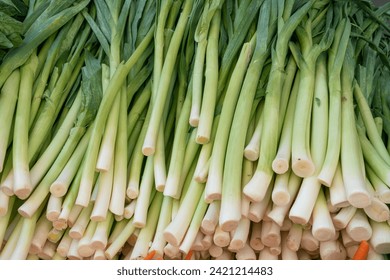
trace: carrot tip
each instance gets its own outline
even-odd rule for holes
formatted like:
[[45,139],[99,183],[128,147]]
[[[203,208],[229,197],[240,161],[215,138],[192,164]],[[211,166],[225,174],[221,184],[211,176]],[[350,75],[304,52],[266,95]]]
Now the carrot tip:
[[359,245],[359,246],[354,255],[352,259],[355,260],[366,260],[367,258],[370,247],[368,242],[366,240],[362,240]]
[[154,250],[150,252],[145,256],[144,260],[149,260],[153,259],[153,258],[156,253],[156,251]]
[[185,260],[190,260],[193,254],[193,252],[191,249],[185,257]]

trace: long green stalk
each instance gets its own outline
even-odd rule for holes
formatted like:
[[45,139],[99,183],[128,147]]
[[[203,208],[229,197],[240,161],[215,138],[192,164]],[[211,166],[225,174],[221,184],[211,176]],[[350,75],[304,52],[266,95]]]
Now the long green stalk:
[[280,136],[279,126],[281,125],[279,114],[281,95],[283,87],[285,74],[284,73],[285,65],[287,56],[288,44],[291,37],[296,28],[313,5],[314,1],[309,1],[284,22],[283,26],[278,26],[279,31],[277,35],[276,43],[272,52],[272,65],[269,80],[267,85],[264,109],[264,117],[266,121],[263,128],[267,133],[262,134],[260,151],[260,155],[256,171],[252,179],[244,188],[243,193],[249,198],[254,201],[262,201],[273,177],[272,162],[276,156],[278,143]]
[[185,195],[183,200],[181,203],[177,213],[169,224],[164,231],[164,237],[167,242],[177,247],[181,242],[185,235],[186,230],[190,224],[198,203],[201,198],[203,200],[202,194],[204,189],[204,184],[198,183],[194,180],[191,180],[188,190]]
[[278,149],[276,156],[272,163],[272,167],[273,171],[277,174],[283,174],[289,170],[290,166],[291,152],[291,148],[292,130],[296,103],[299,86],[299,76],[301,72],[297,71],[292,87],[290,96],[282,128]]
[[240,94],[243,81],[255,47],[256,38],[254,35],[250,42],[244,44],[237,62],[232,74],[227,90],[221,113],[219,119],[211,155],[209,171],[205,189],[205,199],[209,201],[217,199],[221,199],[221,193],[223,182],[223,171],[226,149],[228,145],[229,135],[234,115],[234,111]]
[[294,201],[289,212],[289,218],[295,223],[302,224],[306,224],[311,216],[317,200],[318,195],[321,190],[321,184],[317,178],[318,173],[325,159],[327,142],[327,131],[329,115],[329,100],[327,83],[328,83],[327,77],[326,59],[325,55],[321,55],[318,59],[315,72],[315,89],[312,107],[310,145],[312,148],[311,156],[315,167],[315,171],[313,175],[304,178],[298,192],[297,196]]
[[329,120],[328,137],[325,160],[318,176],[321,183],[327,186],[330,186],[336,170],[340,154],[341,138],[341,70],[344,59],[347,46],[351,31],[351,24],[348,19],[343,19],[336,28],[335,33],[335,37],[329,52],[328,65],[329,89]]
[[13,122],[13,117],[19,90],[20,80],[20,70],[16,69],[7,79],[4,85],[1,89],[0,100],[0,131],[1,135],[0,140],[0,172],[3,171],[5,159],[9,142],[9,138],[11,131],[11,126]]
[[135,259],[142,258],[146,256],[149,248],[149,244],[152,240],[157,228],[159,215],[161,211],[161,207],[163,202],[164,197],[162,193],[158,192],[155,196],[152,203],[148,210],[147,221],[144,227],[140,231],[137,241],[134,246],[133,251],[132,249],[131,259]]
[[165,196],[164,195],[161,208],[155,235],[149,250],[152,251],[156,251],[157,256],[163,257],[161,256],[165,255],[163,250],[167,242],[164,238],[163,233],[165,228],[167,227],[171,220],[172,204],[173,200],[171,197]]
[[104,124],[107,119],[109,113],[112,105],[118,92],[126,78],[127,75],[136,62],[138,57],[143,53],[150,43],[153,37],[154,26],[152,26],[146,36],[127,61],[119,64],[108,85],[97,114],[92,133],[90,142],[85,156],[86,158],[85,165],[83,169],[83,174],[77,199],[75,203],[82,206],[86,206],[89,202],[92,189],[94,175],[99,148],[104,131]]
[[371,198],[366,186],[365,177],[365,170],[361,167],[365,165],[356,127],[356,119],[354,110],[353,87],[354,80],[353,78],[355,69],[352,58],[352,49],[350,44],[345,57],[345,59],[342,70],[342,85],[341,124],[342,131],[341,136],[341,153],[340,157],[341,161],[341,167],[343,178],[347,199],[352,205],[358,208],[363,208],[367,206],[371,203]]
[[[202,221],[205,214],[207,210],[209,204],[207,203],[202,199],[200,199],[198,203],[190,224],[183,240],[179,247],[181,252],[188,254],[192,247],[201,226]],[[204,197],[205,193],[200,197]]]
[[151,109],[148,108],[144,122],[143,122],[139,137],[137,138],[135,143],[134,150],[131,155],[128,168],[128,182],[127,186],[126,193],[129,198],[134,199],[138,197],[139,191],[139,186],[141,179],[143,163],[145,158],[142,152],[142,146],[146,133],[150,118],[151,113]]
[[35,188],[55,160],[61,149],[65,143],[67,138],[75,122],[81,106],[81,93],[80,91],[73,103],[72,106],[62,124],[59,128],[56,134],[50,142],[49,146],[44,151],[39,158],[32,167],[30,171],[32,185],[34,189]]
[[363,120],[367,135],[369,139],[375,148],[388,165],[390,163],[390,156],[382,139],[376,128],[375,122],[369,106],[366,99],[363,94],[359,84],[357,82],[354,87],[353,94],[359,108],[359,112]]
[[13,191],[15,195],[24,200],[31,193],[32,187],[30,176],[30,172],[28,154],[28,136],[29,126],[30,108],[31,104],[33,83],[35,78],[38,61],[36,54],[33,53],[27,62],[21,67],[20,74],[20,79],[21,79],[18,99],[15,118],[15,122],[13,142],[13,160],[14,182]]
[[160,125],[165,105],[168,98],[169,87],[170,81],[169,77],[173,74],[176,59],[189,15],[192,9],[193,1],[185,0],[183,8],[169,47],[162,70],[155,102],[153,106],[150,123],[146,135],[143,147],[142,148],[143,153],[147,156],[154,154],[157,138],[159,125]]
[[[258,18],[256,45],[251,61],[248,67],[244,81],[241,89],[241,93],[237,103],[232,124],[230,130],[229,139],[226,152],[223,176],[223,182],[221,198],[221,209],[219,219],[220,224],[223,230],[229,231],[236,228],[241,217],[241,180],[242,172],[241,168],[243,159],[243,151],[245,146],[246,130],[249,124],[251,111],[247,108],[251,108],[256,91],[258,82],[262,73],[264,64],[269,54],[269,43],[274,34],[274,30],[270,28],[271,21],[270,17],[271,1],[265,1],[261,7],[259,19]],[[236,131],[242,131],[239,133]]]
[[[179,186],[180,180],[181,172],[183,165],[185,154],[187,133],[189,125],[188,121],[190,113],[191,107],[191,94],[187,94],[183,107],[181,111],[180,118],[176,130],[173,144],[172,153],[168,170],[166,185],[164,189],[164,195],[173,197],[174,198],[179,198],[182,190],[181,189],[182,186]],[[188,89],[191,90],[191,88]]]
[[139,191],[139,195],[138,195],[134,212],[133,223],[137,228],[143,228],[147,225],[148,211],[149,201],[151,200],[152,192],[154,185],[154,171],[153,156],[146,158],[145,167],[143,171],[142,178],[140,184]]
[[218,79],[219,66],[218,55],[218,48],[219,36],[221,21],[221,11],[217,10],[214,15],[211,23],[206,52],[205,80],[203,92],[203,96],[200,114],[197,134],[196,141],[200,144],[206,144],[210,139],[214,115],[215,107],[217,101]]
[[310,138],[310,131],[307,130],[310,128],[310,118],[314,96],[315,82],[315,73],[317,57],[324,51],[327,50],[332,42],[333,36],[331,29],[328,29],[318,44],[313,44],[312,39],[312,28],[311,19],[308,19],[302,26],[298,26],[297,31],[301,47],[301,54],[296,48],[293,42],[290,45],[291,49],[296,57],[297,63],[300,70],[300,81],[296,104],[293,126],[292,143],[292,164],[291,166],[295,174],[302,177],[307,177],[313,175],[315,171],[315,166],[311,157],[311,153],[309,143],[306,139]]
[[49,78],[56,66],[55,64],[63,54],[71,49],[72,44],[77,36],[78,33],[82,27],[82,24],[84,20],[83,16],[79,13],[72,22],[67,23],[64,27],[60,29],[54,38],[49,50],[45,57],[43,66],[34,84],[33,99],[31,102],[30,122],[30,126],[32,125],[38,112],[41,103],[43,99],[42,98],[45,92]]
[[9,259],[20,260],[24,260],[27,256],[29,251],[36,226],[37,221],[42,212],[44,204],[43,204],[34,215],[30,218],[22,218],[22,226],[20,230],[20,233],[18,241]]
[[118,134],[115,145],[115,153],[113,165],[114,171],[113,185],[109,207],[110,211],[116,215],[123,215],[126,195],[127,179],[127,140],[128,138],[127,123],[126,92],[123,88],[121,92],[121,97],[120,112],[118,126]]
[[59,114],[60,109],[65,101],[66,96],[70,93],[71,88],[75,81],[84,63],[84,57],[85,53],[81,53],[85,47],[85,44],[91,31],[87,28],[83,30],[80,36],[80,40],[77,45],[74,51],[71,55],[68,62],[65,63],[53,90],[50,95],[50,99],[40,106],[43,106],[42,110],[39,114],[30,131],[29,148],[29,161],[32,162],[37,158],[37,154],[41,148],[43,142],[55,120],[57,115]]

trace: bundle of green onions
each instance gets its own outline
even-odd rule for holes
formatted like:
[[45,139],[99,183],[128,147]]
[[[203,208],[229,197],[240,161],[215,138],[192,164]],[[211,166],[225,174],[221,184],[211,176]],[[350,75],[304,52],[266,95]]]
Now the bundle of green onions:
[[378,8],[365,0],[260,0],[146,0],[49,0],[12,1],[26,10],[15,31],[21,39],[16,45],[6,45],[0,67],[0,259],[297,259],[353,259],[361,242],[366,242],[368,252],[360,253],[370,259],[385,259],[390,252],[390,51],[389,3]]

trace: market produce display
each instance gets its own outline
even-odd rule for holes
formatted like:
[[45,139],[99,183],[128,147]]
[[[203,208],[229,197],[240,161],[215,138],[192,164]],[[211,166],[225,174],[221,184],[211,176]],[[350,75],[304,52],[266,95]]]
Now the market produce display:
[[52,0],[0,0],[0,259],[70,259],[110,259],[279,260],[343,260],[388,259],[390,251],[390,3],[377,7],[366,0]]

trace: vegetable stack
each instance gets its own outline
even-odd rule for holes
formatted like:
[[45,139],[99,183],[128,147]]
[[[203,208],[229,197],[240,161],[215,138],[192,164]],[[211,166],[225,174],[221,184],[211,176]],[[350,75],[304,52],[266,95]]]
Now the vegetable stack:
[[389,4],[377,8],[366,0],[260,0],[146,0],[74,0],[28,1],[0,1],[0,209],[0,259],[341,259],[386,259],[390,251],[390,50]]

